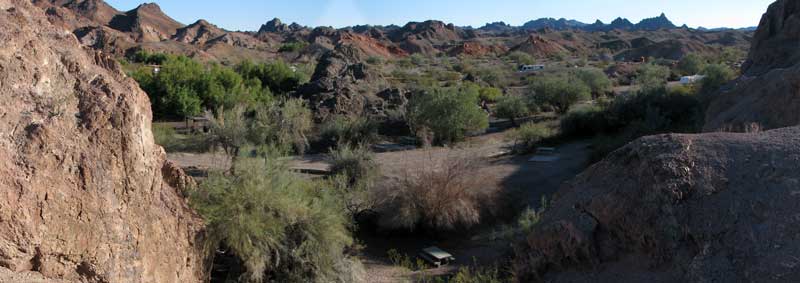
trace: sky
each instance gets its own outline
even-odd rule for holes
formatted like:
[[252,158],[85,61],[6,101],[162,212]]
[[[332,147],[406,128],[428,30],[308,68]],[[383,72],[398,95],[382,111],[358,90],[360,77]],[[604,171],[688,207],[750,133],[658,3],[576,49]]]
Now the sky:
[[185,24],[190,24],[201,18],[229,30],[258,30],[261,25],[273,18],[279,18],[285,23],[297,22],[302,25],[343,27],[362,24],[381,25],[397,24],[402,25],[410,21],[421,21],[434,19],[462,26],[480,27],[489,22],[503,21],[512,25],[521,25],[530,20],[546,17],[574,19],[590,24],[599,19],[607,23],[618,17],[627,18],[635,23],[644,18],[654,17],[664,13],[677,25],[687,24],[691,27],[728,27],[735,28],[757,26],[762,15],[774,0],[408,0],[398,1],[376,0],[180,0],[105,0],[119,10],[127,11],[134,8],[144,1],[154,1],[170,16]]

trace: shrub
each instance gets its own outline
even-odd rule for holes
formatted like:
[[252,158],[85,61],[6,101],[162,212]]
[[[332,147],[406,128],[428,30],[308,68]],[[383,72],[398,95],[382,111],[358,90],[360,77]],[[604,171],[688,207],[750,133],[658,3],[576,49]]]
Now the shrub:
[[273,93],[282,94],[286,94],[297,89],[297,87],[306,82],[310,79],[306,73],[297,71],[295,67],[293,67],[281,60],[279,60],[269,63],[255,64],[249,61],[244,61],[237,65],[234,69],[246,79],[250,80],[255,79],[261,82],[261,85],[269,88]]
[[591,98],[591,89],[580,81],[571,80],[561,77],[545,77],[540,79],[535,80],[531,86],[531,90],[533,91],[535,100],[538,104],[552,107],[557,113],[562,114],[567,113],[572,106],[582,100],[587,100]]
[[255,109],[252,120],[249,125],[250,134],[249,140],[252,144],[257,145],[270,144],[282,146],[285,151],[293,151],[298,154],[304,154],[309,145],[307,135],[311,130],[313,125],[312,114],[310,109],[306,107],[305,101],[300,99],[288,99],[279,103],[274,102],[266,107],[262,107]]
[[331,152],[331,170],[334,175],[341,175],[346,176],[350,185],[358,183],[371,183],[379,176],[379,165],[374,159],[374,155],[367,147],[363,146],[340,146],[335,150]]
[[608,131],[610,126],[606,124],[606,118],[603,109],[596,107],[589,107],[576,111],[571,112],[562,119],[560,123],[560,131],[562,136],[580,138],[594,136]]
[[515,142],[515,148],[521,152],[530,152],[534,150],[542,140],[550,137],[553,135],[553,131],[544,124],[527,123],[522,126],[511,133],[511,137]]
[[685,76],[694,75],[698,74],[705,68],[706,62],[702,57],[696,54],[690,54],[683,57],[678,63],[676,68],[680,75]]
[[588,69],[582,69],[576,72],[575,71],[575,76],[591,89],[591,92],[595,98],[596,97],[610,93],[613,85],[611,81],[604,72],[599,69],[590,68]]
[[366,145],[374,143],[378,137],[378,123],[365,117],[357,117],[337,116],[322,125],[320,130],[319,141],[327,148],[333,148],[339,145]]
[[526,99],[522,97],[516,96],[507,96],[500,99],[495,106],[496,116],[500,118],[509,119],[513,125],[517,126],[517,119],[525,117],[529,115],[532,111],[528,107]]
[[460,158],[447,160],[430,168],[411,170],[392,187],[380,193],[382,206],[378,212],[380,216],[379,225],[386,229],[407,229],[412,230],[421,229],[431,232],[453,231],[462,228],[469,228],[480,223],[481,217],[481,212],[491,204],[496,191],[488,190],[491,186],[486,183],[486,179],[480,173],[481,165],[476,159]]
[[484,87],[480,89],[480,98],[482,101],[491,102],[495,102],[503,96],[503,92],[501,89],[493,87]]
[[707,96],[715,92],[726,83],[735,78],[736,75],[734,71],[728,67],[724,65],[718,64],[711,64],[704,68],[701,73],[705,76],[702,80],[700,84],[700,92],[702,95]]
[[301,41],[297,41],[295,42],[291,42],[285,43],[279,48],[279,52],[296,52],[301,50],[307,47],[309,43]]
[[344,250],[353,243],[348,227],[349,222],[335,196],[294,174],[278,158],[267,158],[267,160],[253,159],[243,159],[235,163],[236,174],[228,175],[213,173],[201,185],[201,189],[193,191],[189,201],[205,220],[206,228],[207,251],[226,249],[237,257],[245,272],[239,279],[252,282],[331,282],[352,271],[353,261],[345,256]]
[[410,128],[420,137],[422,132],[430,131],[434,135],[433,141],[441,144],[445,144],[463,140],[467,133],[482,130],[488,127],[488,116],[478,107],[479,93],[475,88],[463,87],[465,88],[435,88],[428,92],[413,96],[407,109]]
[[207,115],[211,125],[209,139],[212,144],[220,147],[231,157],[235,160],[239,155],[241,149],[249,143],[249,139],[252,135],[250,131],[249,123],[245,116],[246,107],[242,105],[238,105],[232,109],[227,110],[221,109],[216,116],[212,116],[209,112]]
[[329,185],[339,196],[343,203],[345,208],[350,216],[356,218],[360,213],[375,208],[375,203],[371,193],[377,180],[380,175],[380,166],[374,159],[374,154],[365,147],[361,146],[354,147],[348,146],[341,146],[331,154],[331,169],[334,176],[328,180]]
[[378,65],[382,64],[383,60],[381,57],[373,56],[369,56],[371,57],[367,58],[366,62],[371,65]]
[[640,66],[637,72],[636,82],[641,86],[640,92],[656,92],[663,91],[666,87],[667,80],[670,75],[670,71],[667,67],[650,64],[645,64]]
[[521,65],[531,65],[535,63],[535,59],[530,55],[526,53],[519,51],[516,51],[509,53],[508,58],[516,63],[516,64]]

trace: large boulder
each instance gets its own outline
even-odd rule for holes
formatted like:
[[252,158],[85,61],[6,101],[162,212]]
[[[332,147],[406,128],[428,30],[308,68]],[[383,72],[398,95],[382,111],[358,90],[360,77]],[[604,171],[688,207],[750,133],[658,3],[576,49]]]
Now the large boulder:
[[800,282],[800,202],[800,128],[786,128],[767,132],[743,134],[719,133],[696,135],[665,135],[643,138],[615,152],[603,161],[590,168],[560,190],[539,226],[532,231],[518,252],[516,269],[521,281],[574,282]]
[[742,68],[743,76],[716,95],[709,107],[706,117],[705,131],[728,131],[743,132],[760,131],[791,126],[800,125],[800,63],[800,49],[796,48],[800,40],[800,1],[781,0],[772,4],[762,19],[754,38],[748,60]]
[[132,79],[126,77],[114,61],[99,52],[81,48],[73,33],[51,26],[41,9],[33,7],[29,0],[0,0],[0,93],[0,196],[0,268],[0,282],[17,282],[15,278],[35,278],[21,274],[38,273],[45,278],[85,282],[200,282],[204,277],[202,245],[203,222],[188,206],[182,192],[192,182],[180,170],[166,162],[164,150],[155,144],[151,130],[152,115],[148,98]]

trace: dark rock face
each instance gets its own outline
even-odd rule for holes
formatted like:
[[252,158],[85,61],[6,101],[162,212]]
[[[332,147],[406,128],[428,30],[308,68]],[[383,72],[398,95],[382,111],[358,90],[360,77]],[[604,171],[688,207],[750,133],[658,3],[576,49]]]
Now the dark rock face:
[[663,29],[674,29],[678,27],[672,23],[666,16],[663,12],[659,17],[644,19],[634,26],[635,29],[640,30],[650,30],[648,31]]
[[152,115],[147,95],[123,73],[115,61],[101,52],[82,48],[74,35],[50,24],[41,9],[32,6],[30,0],[0,0],[0,93],[3,97],[0,104],[0,214],[0,282],[29,282],[27,273],[37,273],[45,278],[81,282],[202,282],[205,273],[202,240],[203,223],[182,196],[182,189],[187,189],[193,183],[184,173],[167,162],[163,149],[154,143],[151,127]]
[[726,131],[743,132],[760,131],[791,126],[800,125],[800,49],[796,48],[800,41],[800,2],[781,0],[772,4],[762,19],[754,38],[748,60],[743,67],[743,76],[715,96],[706,115],[705,131]]
[[800,275],[796,254],[800,252],[800,188],[800,128],[787,128],[756,134],[719,133],[696,135],[665,135],[642,138],[615,152],[601,162],[594,165],[560,190],[539,226],[532,232],[518,253],[517,272],[522,282],[536,281],[557,282],[798,282]]
[[314,111],[317,121],[325,120],[335,115],[354,115],[385,116],[387,110],[395,110],[404,106],[407,101],[404,92],[397,90],[390,90],[388,82],[381,76],[370,70],[371,67],[363,62],[367,56],[361,49],[351,45],[338,45],[334,50],[323,55],[311,80],[308,84],[301,86],[296,95],[307,100]]

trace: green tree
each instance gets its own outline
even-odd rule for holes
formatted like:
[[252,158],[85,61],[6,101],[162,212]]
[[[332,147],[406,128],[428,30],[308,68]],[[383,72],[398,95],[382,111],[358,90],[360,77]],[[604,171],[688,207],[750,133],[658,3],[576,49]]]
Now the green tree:
[[704,77],[700,84],[700,94],[706,97],[717,91],[721,87],[728,82],[734,79],[736,75],[734,71],[730,68],[725,65],[719,64],[711,64],[704,68],[701,73]]
[[669,77],[670,73],[669,69],[667,67],[651,64],[645,64],[640,66],[638,70],[636,79],[637,83],[641,87],[640,92],[663,92],[666,87],[667,81]]
[[482,101],[491,102],[495,102],[500,98],[503,96],[503,92],[501,89],[494,87],[484,87],[480,89],[480,98]]
[[567,113],[573,105],[583,100],[587,100],[591,98],[591,89],[579,80],[572,80],[561,77],[546,77],[536,80],[532,83],[531,88],[534,100],[541,105],[548,105],[554,108],[557,113],[562,114]]
[[468,132],[484,130],[488,125],[488,116],[478,107],[479,97],[479,91],[475,88],[466,87],[462,88],[435,88],[412,98],[407,109],[407,115],[412,131],[419,134],[429,131],[434,135],[433,141],[444,144],[463,140]]
[[501,98],[495,106],[495,110],[497,117],[507,119],[509,119],[514,126],[518,126],[517,119],[522,118],[532,113],[528,106],[525,98],[517,96],[507,96]]
[[679,61],[677,65],[677,69],[682,76],[686,76],[699,74],[701,70],[705,67],[706,63],[705,59],[700,56],[696,54],[690,54],[685,56]]
[[575,76],[590,88],[593,96],[598,97],[606,94],[611,92],[613,85],[611,81],[603,71],[599,69],[591,68],[586,69],[582,69],[575,72]]

